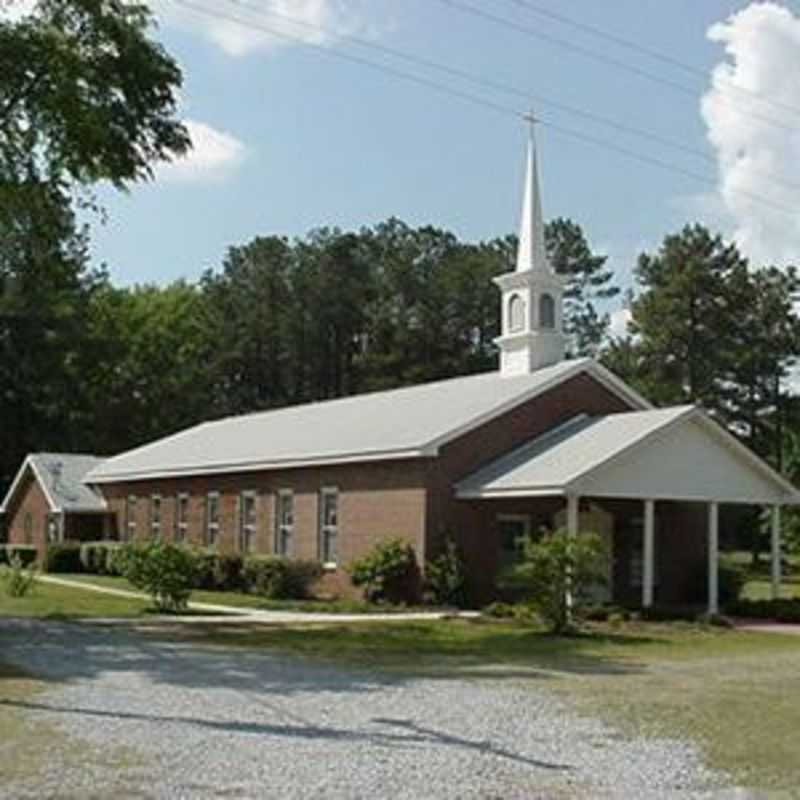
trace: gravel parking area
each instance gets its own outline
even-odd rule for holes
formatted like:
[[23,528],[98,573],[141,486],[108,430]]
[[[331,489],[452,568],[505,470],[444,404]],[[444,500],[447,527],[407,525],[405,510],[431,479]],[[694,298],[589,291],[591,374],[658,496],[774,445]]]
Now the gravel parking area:
[[55,681],[50,689],[16,705],[34,723],[47,723],[81,744],[85,758],[80,765],[53,755],[45,773],[15,785],[0,785],[3,798],[83,797],[202,798],[441,798],[712,797],[722,778],[707,771],[694,747],[675,740],[627,740],[596,720],[581,718],[539,685],[526,685],[520,675],[499,673],[491,679],[417,679],[347,670],[260,652],[203,648],[193,644],[158,642],[130,630],[55,623],[0,621],[2,658]]

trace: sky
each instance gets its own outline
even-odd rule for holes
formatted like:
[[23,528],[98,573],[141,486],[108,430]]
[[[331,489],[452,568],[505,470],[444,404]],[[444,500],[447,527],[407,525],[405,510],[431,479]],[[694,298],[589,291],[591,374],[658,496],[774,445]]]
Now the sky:
[[[698,220],[734,239],[754,263],[800,263],[800,215],[793,213],[800,190],[800,1],[750,3],[731,0],[616,0],[600,3],[574,0],[150,0],[160,24],[156,35],[185,71],[180,110],[196,145],[189,159],[157,170],[154,183],[134,186],[127,194],[101,187],[108,222],[93,219],[93,256],[119,284],[196,280],[206,269],[219,269],[227,249],[261,235],[302,236],[315,227],[359,228],[395,215],[413,225],[434,224],[470,241],[504,235],[516,229],[521,199],[526,128],[514,112],[531,108],[544,120],[537,133],[545,217],[568,216],[581,224],[595,250],[606,254],[620,284],[628,287],[638,252],[655,249],[666,234]],[[506,93],[357,45],[350,36],[514,88]],[[353,58],[375,62],[480,98],[487,106],[376,69]],[[647,139],[621,129],[632,127],[647,133]],[[263,28],[289,35],[281,39]]]

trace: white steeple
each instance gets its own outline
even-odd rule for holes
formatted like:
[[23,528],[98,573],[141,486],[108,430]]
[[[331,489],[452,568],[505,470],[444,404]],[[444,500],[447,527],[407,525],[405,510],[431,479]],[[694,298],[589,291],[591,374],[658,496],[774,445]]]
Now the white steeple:
[[495,341],[499,347],[501,359],[500,370],[503,375],[526,374],[564,359],[565,339],[563,332],[563,303],[564,281],[553,269],[547,257],[537,164],[537,153],[534,128],[536,120],[531,114],[524,118],[530,123],[526,172],[516,267],[515,271],[499,276],[493,280],[502,292],[501,305],[502,334]]

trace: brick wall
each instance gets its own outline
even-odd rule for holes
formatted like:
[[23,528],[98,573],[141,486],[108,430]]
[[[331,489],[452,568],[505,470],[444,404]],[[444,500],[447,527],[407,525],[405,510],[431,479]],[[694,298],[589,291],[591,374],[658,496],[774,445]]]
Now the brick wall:
[[[18,489],[12,505],[7,511],[7,532],[8,542],[14,544],[32,544],[36,546],[41,557],[46,546],[47,538],[47,519],[51,509],[42,489],[29,469],[23,479],[22,484]],[[26,530],[26,519],[30,519],[30,534]]]
[[153,494],[161,495],[161,528],[164,539],[174,540],[176,501],[178,493],[187,493],[189,497],[188,542],[198,545],[206,545],[206,499],[209,492],[220,492],[220,522],[219,551],[240,552],[239,504],[242,491],[255,491],[257,495],[257,529],[254,552],[264,554],[274,553],[277,492],[288,489],[294,493],[294,526],[292,555],[297,558],[319,560],[319,492],[324,487],[336,487],[339,491],[338,568],[327,572],[319,588],[321,593],[354,594],[344,566],[368,551],[379,538],[398,537],[408,540],[420,555],[424,550],[426,499],[425,483],[426,467],[422,460],[381,462],[187,478],[132,482],[101,486],[102,490],[116,519],[121,535],[125,537],[125,506],[128,495],[136,495],[136,539],[150,537],[150,499]]

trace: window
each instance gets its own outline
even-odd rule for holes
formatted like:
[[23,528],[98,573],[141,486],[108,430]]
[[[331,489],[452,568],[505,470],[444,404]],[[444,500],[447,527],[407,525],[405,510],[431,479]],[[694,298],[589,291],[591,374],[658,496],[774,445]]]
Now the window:
[[522,331],[525,327],[525,303],[520,295],[514,293],[509,300],[508,305],[508,330],[512,333]]
[[206,509],[206,543],[208,547],[216,547],[219,541],[220,525],[220,496],[219,492],[211,492],[207,494]]
[[240,531],[240,550],[245,553],[252,552],[254,548],[257,529],[257,511],[256,506],[257,496],[255,491],[247,491],[242,493],[241,500]]
[[500,566],[506,566],[519,560],[521,553],[524,539],[530,536],[531,526],[530,516],[515,514],[505,514],[497,516],[497,527],[499,536],[500,552]]
[[541,328],[552,329],[556,327],[555,312],[555,302],[552,296],[548,294],[542,294],[539,301],[539,323]]
[[129,541],[134,540],[136,533],[136,519],[137,497],[134,495],[130,495],[127,499],[125,517],[125,539]]
[[48,544],[58,543],[60,531],[59,520],[57,516],[53,514],[47,516],[46,521]]
[[160,539],[161,535],[161,495],[152,495],[150,501],[150,524],[151,536],[155,539]]
[[23,522],[24,536],[24,542],[29,545],[33,543],[33,518],[31,512],[26,512]]
[[334,488],[325,488],[321,490],[320,501],[320,540],[319,544],[321,561],[328,566],[335,566],[337,562],[338,512],[338,490]]
[[276,530],[275,553],[285,557],[290,556],[292,552],[292,539],[294,524],[294,496],[292,490],[282,490],[277,494],[276,517]]
[[181,493],[177,495],[176,502],[175,527],[175,541],[182,542],[186,541],[188,532],[189,503],[190,497],[188,493]]

